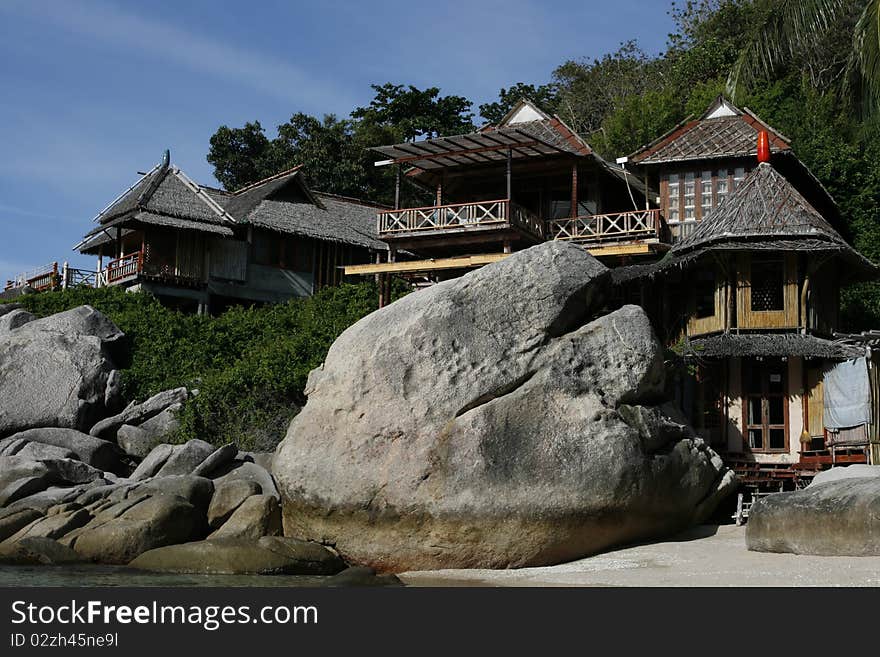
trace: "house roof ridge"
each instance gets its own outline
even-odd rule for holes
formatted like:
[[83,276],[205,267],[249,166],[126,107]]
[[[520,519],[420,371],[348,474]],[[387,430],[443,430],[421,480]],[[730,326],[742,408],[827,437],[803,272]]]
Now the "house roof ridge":
[[299,164],[289,169],[249,184],[233,192],[230,192],[231,195],[236,196],[289,175],[299,172],[303,168],[303,164]]
[[174,166],[171,169],[176,177],[193,193],[219,217],[223,220],[228,221],[234,224],[237,222],[230,214],[208,195],[204,189],[190,178],[178,167]]

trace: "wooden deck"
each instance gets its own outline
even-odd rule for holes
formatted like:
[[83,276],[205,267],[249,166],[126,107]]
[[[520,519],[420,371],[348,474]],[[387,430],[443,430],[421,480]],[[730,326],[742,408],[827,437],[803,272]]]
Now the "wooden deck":
[[543,222],[527,210],[506,199],[497,199],[477,202],[450,204],[382,211],[377,214],[377,229],[380,239],[391,240],[405,238],[444,235],[472,231],[516,228],[538,239],[544,239],[545,233]]

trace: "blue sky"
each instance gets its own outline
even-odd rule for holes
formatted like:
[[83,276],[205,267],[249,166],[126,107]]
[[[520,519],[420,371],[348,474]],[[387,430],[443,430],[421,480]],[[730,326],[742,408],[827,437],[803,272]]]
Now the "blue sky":
[[647,52],[660,52],[672,27],[666,0],[543,0],[348,1],[304,2],[274,0],[218,3],[205,0],[132,2],[100,0],[0,0],[0,222],[0,284],[17,273],[57,259],[87,268],[95,263],[70,249],[91,226],[91,218],[160,159],[163,149],[171,148],[172,161],[200,183],[215,184],[206,156],[209,138],[219,125],[239,126],[256,118],[274,137],[274,128],[296,112],[346,114],[373,98],[369,84],[387,82],[440,87],[443,93],[461,94],[478,104],[497,98],[498,89],[518,82],[547,83],[554,68],[567,59],[593,58],[615,49],[621,41],[635,37]]

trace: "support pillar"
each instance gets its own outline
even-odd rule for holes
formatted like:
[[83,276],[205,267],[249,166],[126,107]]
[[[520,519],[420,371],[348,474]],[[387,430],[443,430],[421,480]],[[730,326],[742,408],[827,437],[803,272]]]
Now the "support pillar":
[[512,149],[508,149],[507,153],[506,166],[506,197],[508,201],[512,201]]
[[394,209],[396,210],[400,209],[400,194],[401,172],[401,165],[397,163],[395,171],[395,188],[394,205]]
[[570,215],[574,220],[578,215],[578,167],[577,162],[573,162],[572,166],[571,181],[571,211]]

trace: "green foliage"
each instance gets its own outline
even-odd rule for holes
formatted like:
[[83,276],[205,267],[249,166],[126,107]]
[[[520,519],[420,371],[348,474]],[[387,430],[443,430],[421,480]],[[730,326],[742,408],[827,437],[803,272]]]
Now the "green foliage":
[[[214,175],[226,189],[233,190],[301,164],[310,182],[316,190],[388,203],[393,197],[393,170],[375,168],[369,147],[412,140],[417,137],[467,132],[473,129],[470,101],[460,96],[442,96],[436,87],[421,90],[416,87],[388,84],[373,86],[375,97],[367,107],[356,108],[347,119],[326,115],[321,119],[302,113],[295,113],[288,122],[277,127],[277,137],[269,140],[258,120],[236,129],[222,125],[211,138],[207,160],[215,167]],[[406,199],[418,198],[419,192],[407,185],[403,191]]]
[[617,109],[606,117],[599,131],[594,134],[591,144],[604,157],[611,159],[619,155],[628,154],[671,129],[683,119],[683,111],[672,91],[657,91],[649,90],[640,95],[632,95],[622,99]]
[[[185,314],[164,307],[146,293],[129,293],[117,288],[76,288],[65,291],[27,295],[16,300],[38,316],[46,316],[88,303],[108,316],[126,335],[132,347],[132,365],[122,373],[126,398],[140,401],[162,390],[182,386],[200,391],[182,410],[179,440],[199,438],[218,444],[234,441],[243,449],[271,450],[283,436],[289,422],[305,401],[304,390],[309,371],[322,362],[331,344],[344,329],[377,308],[378,292],[372,282],[329,287],[310,298],[293,300],[285,304],[255,308],[233,308],[215,318]],[[399,287],[395,289],[395,299],[406,292]]]

